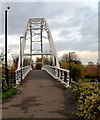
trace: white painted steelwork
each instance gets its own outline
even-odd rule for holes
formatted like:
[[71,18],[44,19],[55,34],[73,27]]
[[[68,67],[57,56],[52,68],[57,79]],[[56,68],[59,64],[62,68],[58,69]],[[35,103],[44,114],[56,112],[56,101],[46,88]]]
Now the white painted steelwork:
[[31,70],[32,70],[31,66],[29,65],[27,66],[21,68],[23,69],[19,69],[15,71],[15,79],[16,83],[14,84],[19,85],[21,82],[21,70],[22,72],[22,81],[24,79],[29,72]]
[[[25,30],[25,32],[24,32],[21,44],[21,48],[22,54],[21,54],[22,56],[19,56],[18,69],[20,69],[20,67],[21,61],[23,65],[23,56],[26,56],[26,55],[30,56],[30,64],[32,64],[32,56],[37,55],[41,55],[42,59],[43,57],[43,55],[51,55],[53,59],[53,65],[57,66],[58,68],[59,66],[59,64],[56,51],[53,40],[49,27],[47,21],[43,18],[32,18],[28,20]],[[50,50],[47,54],[44,50],[43,52],[43,38],[44,38],[49,42],[50,48]],[[30,40],[30,53],[25,53],[25,48],[26,40]],[[38,49],[39,50],[34,50],[34,46],[33,48],[34,43],[39,43],[41,47],[40,46],[40,50]],[[35,40],[34,37],[35,36],[37,35],[41,37],[40,38],[39,40]],[[43,32],[47,33],[46,34],[46,36],[43,36]],[[43,61],[42,62],[43,64]]]
[[67,87],[71,86],[70,85],[69,81],[70,83],[69,78],[69,70],[67,70],[54,66],[44,65],[42,68],[42,70],[44,70],[48,73],[54,78],[61,82],[61,83]]

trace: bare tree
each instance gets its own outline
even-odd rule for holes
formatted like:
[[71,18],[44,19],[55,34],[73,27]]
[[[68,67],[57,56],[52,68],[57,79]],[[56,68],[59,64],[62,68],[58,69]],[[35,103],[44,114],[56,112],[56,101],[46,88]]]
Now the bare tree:
[[69,55],[65,53],[65,54],[62,55],[60,60],[62,61],[60,62],[68,62],[69,58]]
[[4,50],[2,49],[0,53],[0,64],[1,66],[4,62],[4,58],[5,54],[4,55]]
[[15,54],[12,54],[13,66],[14,70],[16,70],[18,66],[18,62],[19,56]]
[[81,64],[80,58],[79,60],[77,53],[76,55],[76,53],[72,54],[71,53],[69,57],[69,54],[65,54],[67,53],[63,54],[60,61],[63,62],[68,62],[66,63],[71,62],[73,62],[77,64]]

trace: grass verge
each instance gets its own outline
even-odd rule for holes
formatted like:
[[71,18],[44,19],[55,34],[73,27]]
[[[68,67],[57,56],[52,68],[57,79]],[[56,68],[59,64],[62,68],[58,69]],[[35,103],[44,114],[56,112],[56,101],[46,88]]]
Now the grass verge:
[[0,93],[0,100],[4,100],[9,98],[17,93],[17,90],[15,89],[9,89],[8,91]]
[[86,79],[80,79],[79,83],[80,82],[90,82],[91,80],[91,78],[86,78],[88,79],[84,78]]

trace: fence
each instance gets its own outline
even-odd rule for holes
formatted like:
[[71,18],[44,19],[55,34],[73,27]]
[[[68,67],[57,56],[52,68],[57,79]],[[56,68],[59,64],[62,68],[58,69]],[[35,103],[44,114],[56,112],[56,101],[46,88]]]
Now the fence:
[[69,70],[67,70],[53,66],[45,65],[42,67],[42,70],[44,70],[49,73],[52,77],[62,82],[63,83],[65,83],[65,85],[69,86],[70,82],[69,84]]
[[31,66],[29,65],[27,66],[20,68],[22,69],[16,70],[15,75],[15,79],[16,85],[20,84],[21,80],[21,71],[22,73],[22,81],[24,79],[29,72],[31,70],[32,70]]

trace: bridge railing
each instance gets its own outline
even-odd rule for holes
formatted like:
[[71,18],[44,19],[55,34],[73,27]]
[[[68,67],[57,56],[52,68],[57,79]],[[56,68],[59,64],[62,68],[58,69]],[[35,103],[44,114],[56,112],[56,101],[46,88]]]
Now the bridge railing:
[[42,70],[44,70],[49,73],[52,77],[62,82],[63,83],[65,83],[65,85],[69,86],[70,82],[69,84],[70,80],[69,79],[69,70],[67,70],[53,66],[45,65],[42,67]]
[[16,83],[15,84],[17,85],[21,83],[21,72],[22,74],[22,81],[24,79],[29,72],[29,71],[33,69],[30,67],[32,66],[28,65],[24,67],[22,67],[22,68],[15,71],[15,81]]

